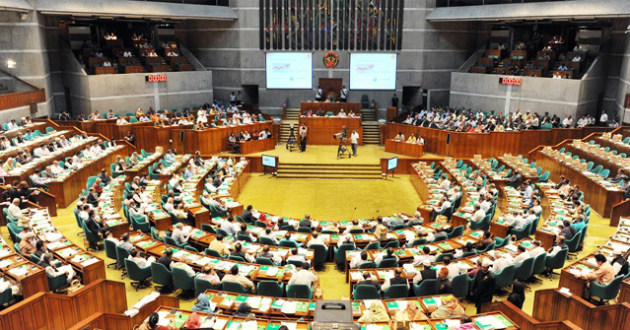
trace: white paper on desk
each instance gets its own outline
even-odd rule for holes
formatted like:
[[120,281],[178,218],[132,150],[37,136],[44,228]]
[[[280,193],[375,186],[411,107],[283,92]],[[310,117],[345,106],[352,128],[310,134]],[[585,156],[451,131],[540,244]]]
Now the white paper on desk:
[[167,317],[169,314],[169,312],[164,311],[160,311],[158,312],[159,318],[158,325],[165,326],[169,326],[167,325],[171,322],[170,321]]
[[295,301],[287,301],[282,307],[281,312],[284,314],[295,314],[297,305],[297,302]]
[[350,271],[350,276],[353,281],[359,281],[363,279],[360,271]]
[[578,276],[580,276],[581,273],[579,269],[571,269],[567,270],[573,275]]
[[570,289],[566,287],[562,287],[559,291],[559,292],[568,296],[570,296],[573,294],[570,291]]
[[444,320],[444,322],[448,327],[450,329],[456,328],[460,326],[461,325],[461,321],[458,319],[448,319]]
[[262,312],[264,313],[268,311],[272,303],[272,299],[268,297],[264,297],[261,301],[258,309]]
[[258,309],[260,305],[261,301],[261,297],[259,296],[251,296],[247,298],[247,304],[253,309]]
[[0,262],[0,268],[4,268],[8,266],[12,263],[10,260],[3,260],[1,261]]
[[283,322],[285,321],[281,322],[281,327],[282,325],[286,326],[289,330],[297,330],[297,323],[295,322]]
[[274,276],[278,273],[279,269],[276,267],[269,267],[266,272],[267,276],[273,277]]
[[213,316],[207,316],[203,322],[201,326],[201,328],[212,328],[214,324],[215,320],[215,317]]
[[226,319],[221,318],[217,318],[214,323],[213,329],[224,329],[226,325],[228,320]]
[[242,325],[241,329],[244,330],[257,330],[258,326],[257,322],[254,320],[249,320],[251,321],[246,321],[242,323]]
[[82,265],[82,266],[86,267],[99,261],[95,258],[91,258],[86,260],[81,263]]
[[494,329],[498,330],[507,328],[507,326],[493,316],[481,316],[476,319],[476,322],[479,322],[480,324],[489,325]]
[[381,330],[382,328],[382,326],[374,324],[367,324],[365,328],[367,330]]
[[403,265],[403,270],[408,274],[414,274],[418,272],[416,270],[412,263],[408,263]]

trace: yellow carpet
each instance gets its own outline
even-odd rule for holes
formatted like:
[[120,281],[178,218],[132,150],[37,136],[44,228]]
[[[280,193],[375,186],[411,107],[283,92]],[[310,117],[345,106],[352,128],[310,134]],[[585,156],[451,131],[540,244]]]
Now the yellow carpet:
[[[406,175],[390,180],[371,180],[273,179],[253,174],[251,179],[244,189],[239,199],[244,204],[252,204],[255,208],[272,213],[301,218],[306,213],[310,213],[314,218],[323,220],[374,217],[378,214],[387,215],[398,212],[412,212],[420,201]],[[587,255],[604,243],[613,235],[615,228],[608,226],[609,219],[604,219],[596,213],[592,211],[584,249],[580,257]],[[281,161],[302,162],[318,162],[327,163],[335,161],[335,147],[325,147],[309,146],[306,153],[289,153],[283,147],[266,153],[280,155]],[[337,299],[348,296],[349,286],[345,282],[344,273],[334,269],[334,265],[328,264],[325,271],[317,273],[322,284],[325,299]],[[76,235],[81,230],[77,227],[72,211],[74,204],[65,209],[58,209],[59,216],[53,219],[56,227],[70,240],[77,245],[85,247],[82,237]],[[384,152],[383,147],[365,146],[359,148],[359,157],[343,161],[378,164],[379,158],[394,156]],[[532,286],[533,291],[528,291],[523,310],[531,315],[533,304],[534,290],[552,288],[558,287],[558,277],[551,280],[545,279],[543,284]],[[129,280],[125,278],[128,305],[132,306],[141,298],[153,290],[145,289],[136,292],[129,284]],[[107,269],[107,279],[121,281],[121,271]],[[194,299],[186,301],[181,299],[181,307],[187,309],[192,307]],[[105,256],[105,252],[97,252],[96,255],[109,263],[114,262]],[[5,227],[2,231],[5,241],[10,242],[8,231]],[[468,314],[474,314],[474,305],[466,304]]]

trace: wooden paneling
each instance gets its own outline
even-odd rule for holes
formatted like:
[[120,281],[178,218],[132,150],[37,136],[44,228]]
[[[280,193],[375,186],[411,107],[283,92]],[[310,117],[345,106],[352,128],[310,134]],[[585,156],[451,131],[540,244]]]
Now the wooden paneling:
[[539,150],[529,156],[533,156],[538,166],[542,167],[545,171],[549,171],[551,180],[558,182],[561,175],[572,179],[570,183],[579,185],[581,190],[585,192],[585,201],[595,210],[604,217],[610,217],[611,213],[612,207],[622,201],[623,191],[610,191],[596,182],[585,176],[580,171],[564,165],[557,160],[544,154]]
[[247,154],[256,153],[269,150],[273,150],[275,147],[276,141],[275,143],[275,138],[268,138],[270,139],[256,140],[252,140],[245,142],[240,142],[240,150],[242,154]]
[[400,142],[393,139],[387,139],[385,142],[385,151],[388,152],[419,158],[422,157],[423,151],[423,145],[419,145],[414,143]]
[[[582,138],[594,132],[605,132],[613,130],[608,127],[593,127],[569,129],[529,130],[517,132],[501,132],[475,133],[455,132],[396,123],[387,123],[382,131],[385,139],[393,139],[401,131],[406,137],[413,134],[422,136],[425,140],[424,152],[450,156],[458,158],[471,158],[476,154],[481,154],[483,158],[497,157],[506,153],[517,154],[525,154],[540,145],[554,145],[566,139]],[[446,143],[450,136],[450,143]]]
[[116,123],[110,123],[96,122],[93,126],[91,133],[92,132],[101,134],[109,139],[118,140],[122,139],[136,126],[151,126],[154,124],[151,122],[142,122],[130,123],[119,125],[114,124]]
[[[127,304],[124,283],[112,281],[101,280],[90,284],[73,293],[66,295],[40,292],[0,312],[0,329],[16,329],[27,330],[36,329],[41,330],[48,329],[53,330],[70,328],[80,321],[89,317],[95,313],[123,313],[127,308]],[[103,328],[112,329],[109,326]],[[130,326],[122,329],[130,329]]]
[[28,106],[34,103],[38,103],[45,102],[45,89],[39,89],[34,91],[24,92],[5,94],[0,95],[0,110],[2,110],[25,106]]
[[630,199],[627,199],[623,201],[614,205],[613,206],[611,211],[610,222],[610,226],[615,227],[619,226],[618,225],[620,217],[626,217],[630,216]]
[[361,105],[360,103],[351,103],[329,102],[301,102],[300,107],[300,112],[301,114],[309,110],[311,110],[314,115],[321,109],[324,113],[331,112],[335,115],[340,112],[341,109],[344,109],[344,112],[348,114],[351,111],[356,114],[360,115]]
[[628,318],[630,307],[627,303],[596,306],[583,299],[577,294],[572,291],[573,295],[567,296],[554,289],[548,289],[544,290],[538,290],[535,294],[533,316],[537,319],[543,321],[550,321],[569,320],[576,325],[584,329],[595,330],[623,329],[627,329],[629,325]]
[[[333,137],[334,134],[342,132],[344,126],[348,128],[348,140],[354,128],[359,134],[359,145],[363,145],[363,129],[361,125],[361,118],[349,118],[327,117],[302,117],[298,120],[300,125],[304,124],[308,129],[307,145],[338,145],[340,141]],[[298,130],[296,127],[296,138],[298,134]]]
[[273,130],[273,122],[268,121],[244,125],[223,127],[211,128],[203,130],[196,130],[176,128],[170,130],[172,143],[172,148],[175,148],[177,153],[193,153],[198,150],[204,156],[210,156],[223,151],[227,150],[227,140],[231,132],[237,135],[242,131],[246,130],[251,133],[255,130],[262,131],[266,129]]

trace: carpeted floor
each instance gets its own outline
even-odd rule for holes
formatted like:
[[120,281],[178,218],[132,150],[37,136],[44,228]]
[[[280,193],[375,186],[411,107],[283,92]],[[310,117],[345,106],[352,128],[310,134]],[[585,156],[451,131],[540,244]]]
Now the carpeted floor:
[[[238,199],[245,204],[251,203],[255,208],[272,213],[295,217],[300,217],[309,212],[315,219],[342,219],[372,217],[378,214],[387,215],[398,212],[412,212],[420,201],[407,177],[403,176],[392,180],[372,180],[272,179],[254,174]],[[616,229],[608,226],[608,219],[604,219],[596,213],[592,212],[584,250],[578,257],[585,256],[607,241]],[[348,297],[349,287],[345,282],[344,273],[334,269],[334,265],[328,264],[325,271],[317,273],[322,284],[325,299],[336,299]],[[330,162],[334,160],[335,147],[309,147],[306,153],[288,153],[283,147],[267,153],[280,155],[285,160],[292,156],[295,162]],[[58,210],[59,216],[53,219],[56,227],[75,244],[84,247],[83,238],[76,235],[81,230],[77,227],[72,211],[74,204],[67,208]],[[359,149],[359,156],[351,160],[363,163],[377,163],[379,158],[394,156],[384,152],[382,147],[366,146]],[[523,310],[531,315],[535,290],[558,287],[558,277],[551,280],[545,279],[543,284],[532,286],[533,291],[528,291]],[[129,284],[129,280],[125,278],[128,305],[131,306],[153,289],[144,289],[137,292]],[[112,269],[107,269],[107,279],[121,281],[120,272]],[[181,300],[181,307],[187,309],[192,307],[194,300]],[[114,262],[105,256],[105,252],[98,252],[97,255],[108,263]],[[467,313],[474,314],[474,306],[466,303]],[[4,227],[2,234],[5,240],[9,243],[8,231]],[[497,299],[506,299],[506,295]]]

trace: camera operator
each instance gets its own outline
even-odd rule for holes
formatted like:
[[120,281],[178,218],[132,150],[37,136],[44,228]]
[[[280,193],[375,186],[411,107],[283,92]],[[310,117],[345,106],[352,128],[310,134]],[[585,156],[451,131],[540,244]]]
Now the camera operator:
[[306,147],[308,130],[305,124],[301,124],[301,125],[299,128],[299,133],[298,131],[300,142],[300,151],[303,152],[306,150]]
[[357,150],[359,138],[359,133],[355,130],[357,129],[353,129],[351,134],[350,137],[351,145],[353,153],[353,156],[356,157],[357,155]]

